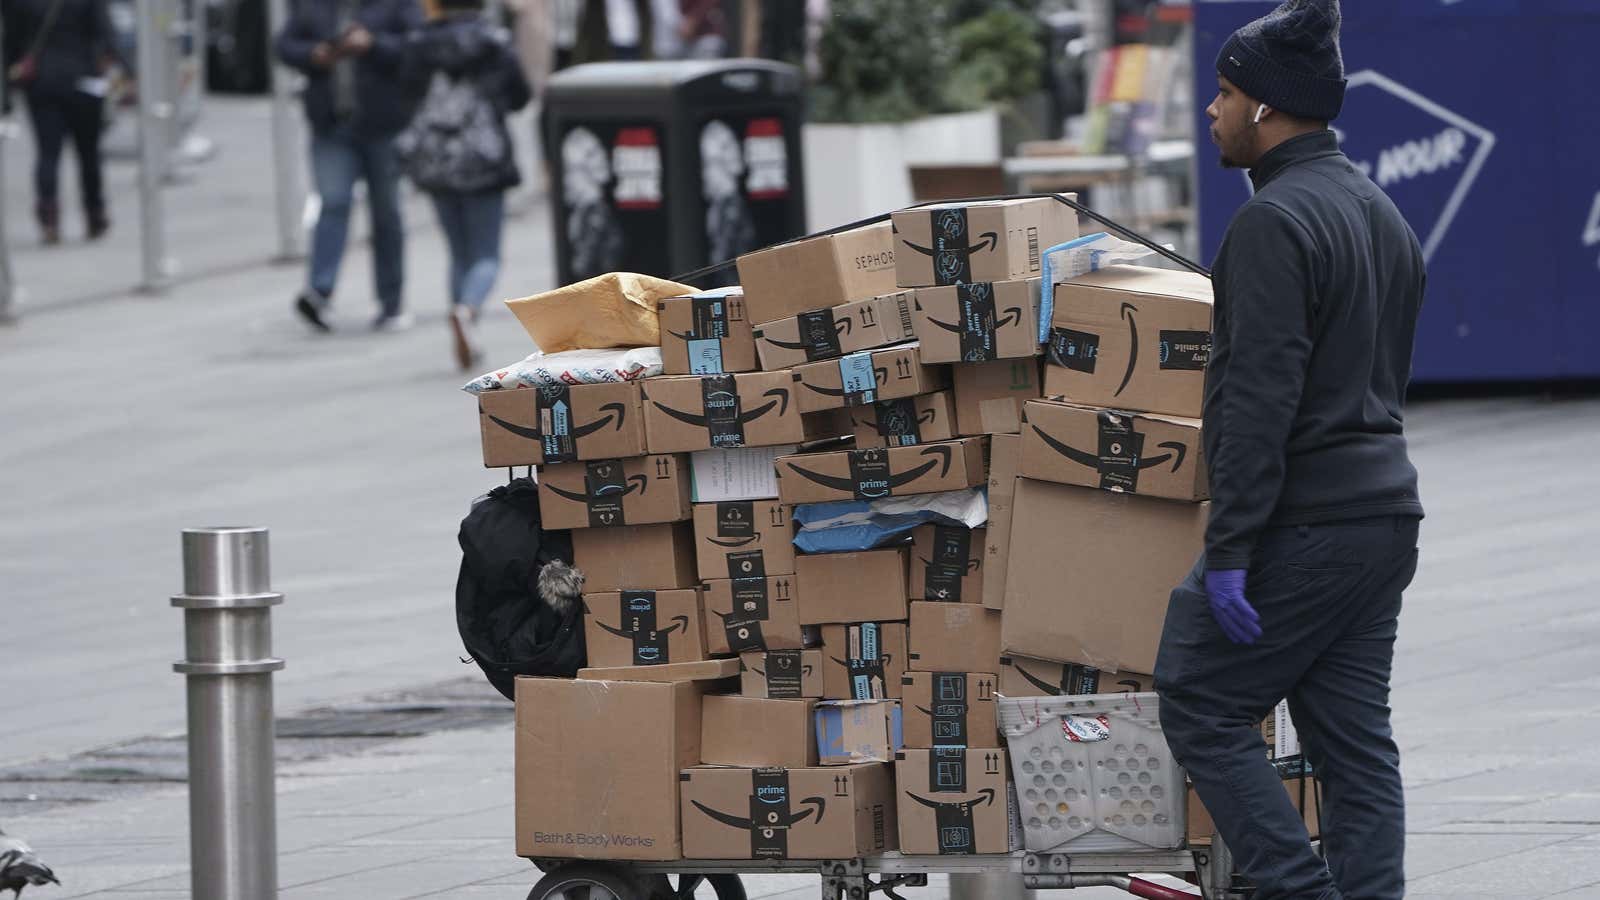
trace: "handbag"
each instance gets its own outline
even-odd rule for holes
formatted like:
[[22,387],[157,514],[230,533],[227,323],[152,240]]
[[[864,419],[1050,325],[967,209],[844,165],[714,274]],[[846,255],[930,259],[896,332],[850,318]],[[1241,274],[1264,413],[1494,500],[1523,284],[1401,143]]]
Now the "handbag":
[[12,68],[11,78],[15,83],[24,84],[32,81],[37,77],[38,57],[46,41],[54,29],[59,19],[65,0],[53,0],[46,12],[45,16],[27,51]]

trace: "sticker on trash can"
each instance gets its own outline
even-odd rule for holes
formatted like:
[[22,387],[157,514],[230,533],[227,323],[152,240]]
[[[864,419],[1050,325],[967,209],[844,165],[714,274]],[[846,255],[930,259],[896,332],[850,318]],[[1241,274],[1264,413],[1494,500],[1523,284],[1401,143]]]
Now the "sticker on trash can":
[[537,387],[537,418],[543,463],[547,464],[573,462],[577,460],[575,437],[572,424],[572,405],[569,386],[562,384]]
[[1095,717],[1077,716],[1062,716],[1061,721],[1064,735],[1069,741],[1084,743],[1102,742],[1109,739],[1111,734],[1109,720],[1104,714]]
[[734,375],[704,376],[701,381],[705,423],[710,437],[710,443],[713,448],[739,448],[744,446],[744,434],[741,419],[740,401]]
[[846,405],[865,405],[873,403],[876,399],[877,380],[874,371],[870,352],[863,352],[848,355],[840,359],[841,386]]
[[661,153],[655,129],[648,127],[629,127],[618,130],[612,152],[612,166],[616,177],[612,195],[618,209],[655,209],[662,205],[662,188],[663,174]]
[[1056,328],[1051,330],[1048,345],[1048,358],[1053,364],[1072,370],[1091,374],[1094,373],[1098,353],[1099,335],[1065,328]]

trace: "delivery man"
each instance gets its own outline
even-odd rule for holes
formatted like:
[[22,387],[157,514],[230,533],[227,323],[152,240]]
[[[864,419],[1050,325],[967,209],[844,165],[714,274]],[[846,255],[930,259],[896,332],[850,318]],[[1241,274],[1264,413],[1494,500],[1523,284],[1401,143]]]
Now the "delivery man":
[[[1390,727],[1389,683],[1401,596],[1415,573],[1420,506],[1416,472],[1408,457],[1402,410],[1426,273],[1418,242],[1390,199],[1343,154],[1328,123],[1340,113],[1346,86],[1339,44],[1338,0],[1290,0],[1231,35],[1217,58],[1219,93],[1207,110],[1224,167],[1248,168],[1255,192],[1230,223],[1214,267],[1214,340],[1206,378],[1204,437],[1212,500],[1204,554],[1188,578],[1172,592],[1155,674],[1165,735],[1260,900],[1402,897],[1404,814],[1398,754]],[[1299,814],[1264,748],[1258,725],[1286,697],[1303,750],[1322,784],[1321,817],[1326,863],[1313,852]]]

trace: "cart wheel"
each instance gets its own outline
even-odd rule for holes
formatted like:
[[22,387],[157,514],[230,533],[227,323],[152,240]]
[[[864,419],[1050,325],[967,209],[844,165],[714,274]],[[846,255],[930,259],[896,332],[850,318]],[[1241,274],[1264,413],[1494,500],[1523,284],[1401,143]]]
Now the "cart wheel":
[[562,867],[548,874],[537,883],[528,896],[528,900],[650,900],[650,895],[640,881],[624,869],[612,866],[591,864],[578,864]]
[[660,875],[650,884],[652,900],[703,900],[710,895],[718,900],[748,900],[739,875],[728,874],[710,875],[686,874],[677,876],[675,883],[670,876]]

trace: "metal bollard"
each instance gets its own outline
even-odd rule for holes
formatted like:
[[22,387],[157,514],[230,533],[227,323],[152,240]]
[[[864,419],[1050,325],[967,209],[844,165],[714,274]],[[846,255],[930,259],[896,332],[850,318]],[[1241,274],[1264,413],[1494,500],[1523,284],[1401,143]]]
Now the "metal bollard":
[[949,897],[953,900],[1029,900],[1035,896],[1035,892],[1024,887],[1021,875],[1008,872],[987,872],[970,874],[952,873],[949,877]]
[[282,603],[282,595],[270,590],[268,532],[263,528],[186,529],[182,535],[184,593],[172,598],[172,605],[184,609],[186,659],[174,664],[174,671],[187,676],[191,870],[191,896],[208,900],[271,900],[277,896],[274,735],[272,672],[284,667],[284,661],[271,656],[271,607]]

